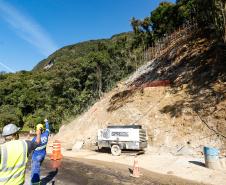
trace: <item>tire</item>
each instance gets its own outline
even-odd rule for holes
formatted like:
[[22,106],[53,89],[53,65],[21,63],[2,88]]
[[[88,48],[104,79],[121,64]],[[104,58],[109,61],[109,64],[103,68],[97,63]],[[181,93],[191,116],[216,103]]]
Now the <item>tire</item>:
[[111,147],[111,151],[112,155],[117,156],[119,156],[121,153],[121,149],[118,145],[114,145]]
[[98,145],[97,147],[97,151],[100,152],[101,149]]

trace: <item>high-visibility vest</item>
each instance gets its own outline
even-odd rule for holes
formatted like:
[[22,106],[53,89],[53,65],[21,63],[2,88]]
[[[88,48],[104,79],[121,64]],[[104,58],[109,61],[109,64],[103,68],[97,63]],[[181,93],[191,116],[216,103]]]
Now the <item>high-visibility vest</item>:
[[15,140],[6,143],[0,146],[1,150],[0,172],[0,185],[19,185],[24,183],[25,179],[25,174],[26,164],[28,159],[27,157],[28,147],[26,141],[22,140]]

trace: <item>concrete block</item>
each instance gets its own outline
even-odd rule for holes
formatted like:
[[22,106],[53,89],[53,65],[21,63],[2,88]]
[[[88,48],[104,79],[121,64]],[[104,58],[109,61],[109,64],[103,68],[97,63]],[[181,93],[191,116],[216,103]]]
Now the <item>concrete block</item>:
[[72,148],[72,149],[73,152],[77,152],[81,150],[84,144],[84,142],[82,141],[76,141]]
[[226,157],[222,158],[219,159],[220,164],[220,168],[223,170],[226,170]]

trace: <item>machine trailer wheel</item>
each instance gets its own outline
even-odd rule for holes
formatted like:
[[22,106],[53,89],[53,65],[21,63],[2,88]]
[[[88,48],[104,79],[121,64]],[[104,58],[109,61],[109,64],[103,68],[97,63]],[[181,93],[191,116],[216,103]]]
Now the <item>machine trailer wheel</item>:
[[118,145],[114,145],[111,147],[111,151],[112,155],[117,156],[119,156],[121,154],[121,150],[119,146]]

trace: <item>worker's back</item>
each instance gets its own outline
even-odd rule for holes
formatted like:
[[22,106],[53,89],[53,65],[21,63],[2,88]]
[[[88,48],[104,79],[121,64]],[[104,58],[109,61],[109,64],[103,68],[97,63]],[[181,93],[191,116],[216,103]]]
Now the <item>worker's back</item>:
[[28,158],[27,159],[28,146],[26,141],[20,140],[14,140],[1,145],[1,152],[0,171],[0,185],[19,185],[24,183],[25,179],[25,171],[26,165]]

